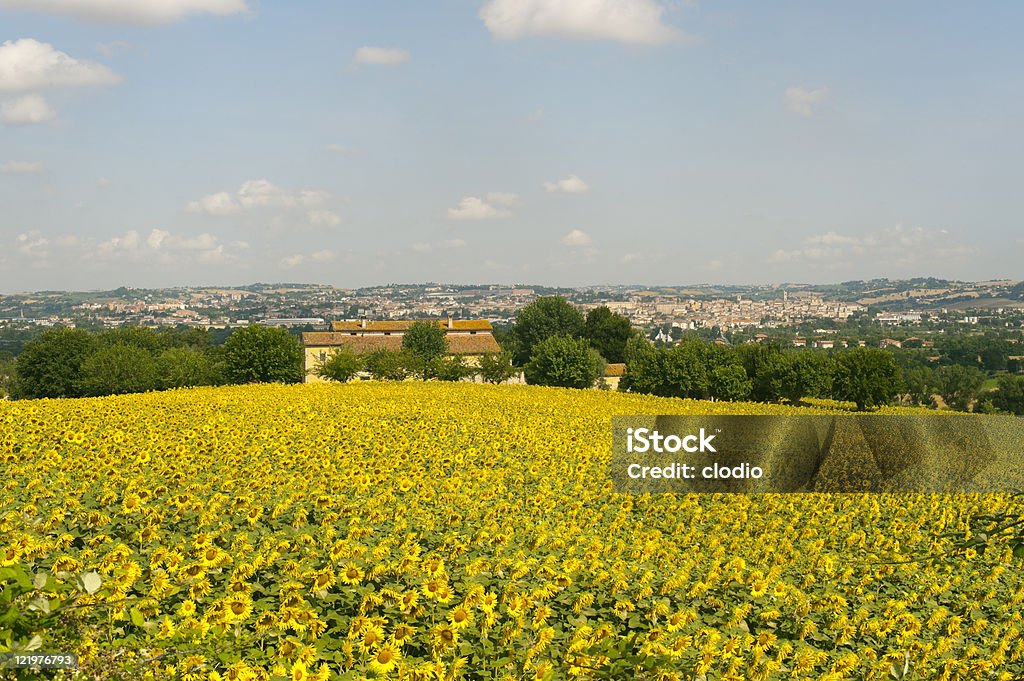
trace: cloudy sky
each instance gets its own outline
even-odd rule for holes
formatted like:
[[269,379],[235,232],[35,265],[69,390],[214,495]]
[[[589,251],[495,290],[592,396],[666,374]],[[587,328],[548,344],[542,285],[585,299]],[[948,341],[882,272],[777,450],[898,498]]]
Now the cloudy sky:
[[1024,8],[1020,3],[904,2],[731,2],[724,0],[330,0],[0,0],[0,291],[293,281],[355,286],[393,282],[526,282],[544,285],[821,282],[876,277],[934,276],[966,279],[1023,278],[1024,43],[1019,40]]

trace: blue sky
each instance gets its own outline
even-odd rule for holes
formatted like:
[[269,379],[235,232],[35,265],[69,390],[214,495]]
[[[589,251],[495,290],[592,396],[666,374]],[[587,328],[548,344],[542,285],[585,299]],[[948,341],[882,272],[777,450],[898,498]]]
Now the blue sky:
[[401,281],[541,283],[550,285],[823,282],[875,277],[1021,278],[1024,244],[1019,185],[1024,147],[1024,53],[1019,36],[1024,7],[1016,3],[858,3],[617,0],[465,0],[290,3],[246,0],[0,0],[0,291],[294,281],[354,286]]

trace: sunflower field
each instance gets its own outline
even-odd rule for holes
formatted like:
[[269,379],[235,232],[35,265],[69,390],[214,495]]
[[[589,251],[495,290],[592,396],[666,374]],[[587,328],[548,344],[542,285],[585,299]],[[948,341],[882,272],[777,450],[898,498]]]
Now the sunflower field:
[[956,537],[970,532],[970,516],[1005,511],[1014,500],[1006,495],[629,495],[612,493],[608,475],[613,415],[786,413],[789,408],[519,386],[368,382],[347,385],[239,386],[79,400],[0,402],[0,587],[0,650],[74,651],[79,657],[78,671],[45,672],[60,678],[233,680],[250,679],[682,679],[702,681],[790,679],[1024,679],[1024,578],[1010,551],[948,552]]

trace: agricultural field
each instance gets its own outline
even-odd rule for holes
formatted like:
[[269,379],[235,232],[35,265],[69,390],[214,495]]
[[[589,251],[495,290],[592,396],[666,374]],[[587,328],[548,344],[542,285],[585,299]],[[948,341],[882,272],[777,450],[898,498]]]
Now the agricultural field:
[[[517,386],[370,382],[349,385],[250,386],[198,389],[94,399],[0,403],[0,539],[0,571],[9,587],[0,598],[0,646],[22,647],[35,635],[38,650],[76,652],[82,671],[57,678],[234,680],[243,679],[691,679],[703,681],[790,679],[1024,679],[1024,576],[1009,552],[944,553],[968,528],[969,515],[1004,510],[1014,501],[1006,495],[625,495],[612,493],[607,471],[614,414],[785,413],[788,408]],[[942,560],[911,561],[928,553]]]

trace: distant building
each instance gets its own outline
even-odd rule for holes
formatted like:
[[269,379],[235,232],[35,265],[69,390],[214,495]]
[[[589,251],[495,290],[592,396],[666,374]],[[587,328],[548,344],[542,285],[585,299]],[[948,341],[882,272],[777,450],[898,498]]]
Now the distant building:
[[[364,354],[378,350],[401,350],[402,336],[416,320],[374,321],[364,319],[353,321],[336,321],[331,324],[331,331],[321,332],[306,332],[302,334],[306,375],[306,382],[323,382],[321,378],[314,374],[313,370],[340,349],[344,348],[357,354]],[[449,354],[464,356],[472,366],[477,364],[482,355],[501,352],[501,348],[493,337],[493,330],[489,321],[480,319],[472,320],[458,320],[450,317],[446,320],[427,320],[445,329]]]
[[260,321],[259,324],[266,326],[282,327],[305,326],[321,326],[325,325],[325,320],[321,318],[271,318]]
[[617,391],[622,377],[625,373],[626,367],[624,363],[608,363],[601,379],[608,388],[613,391]]

